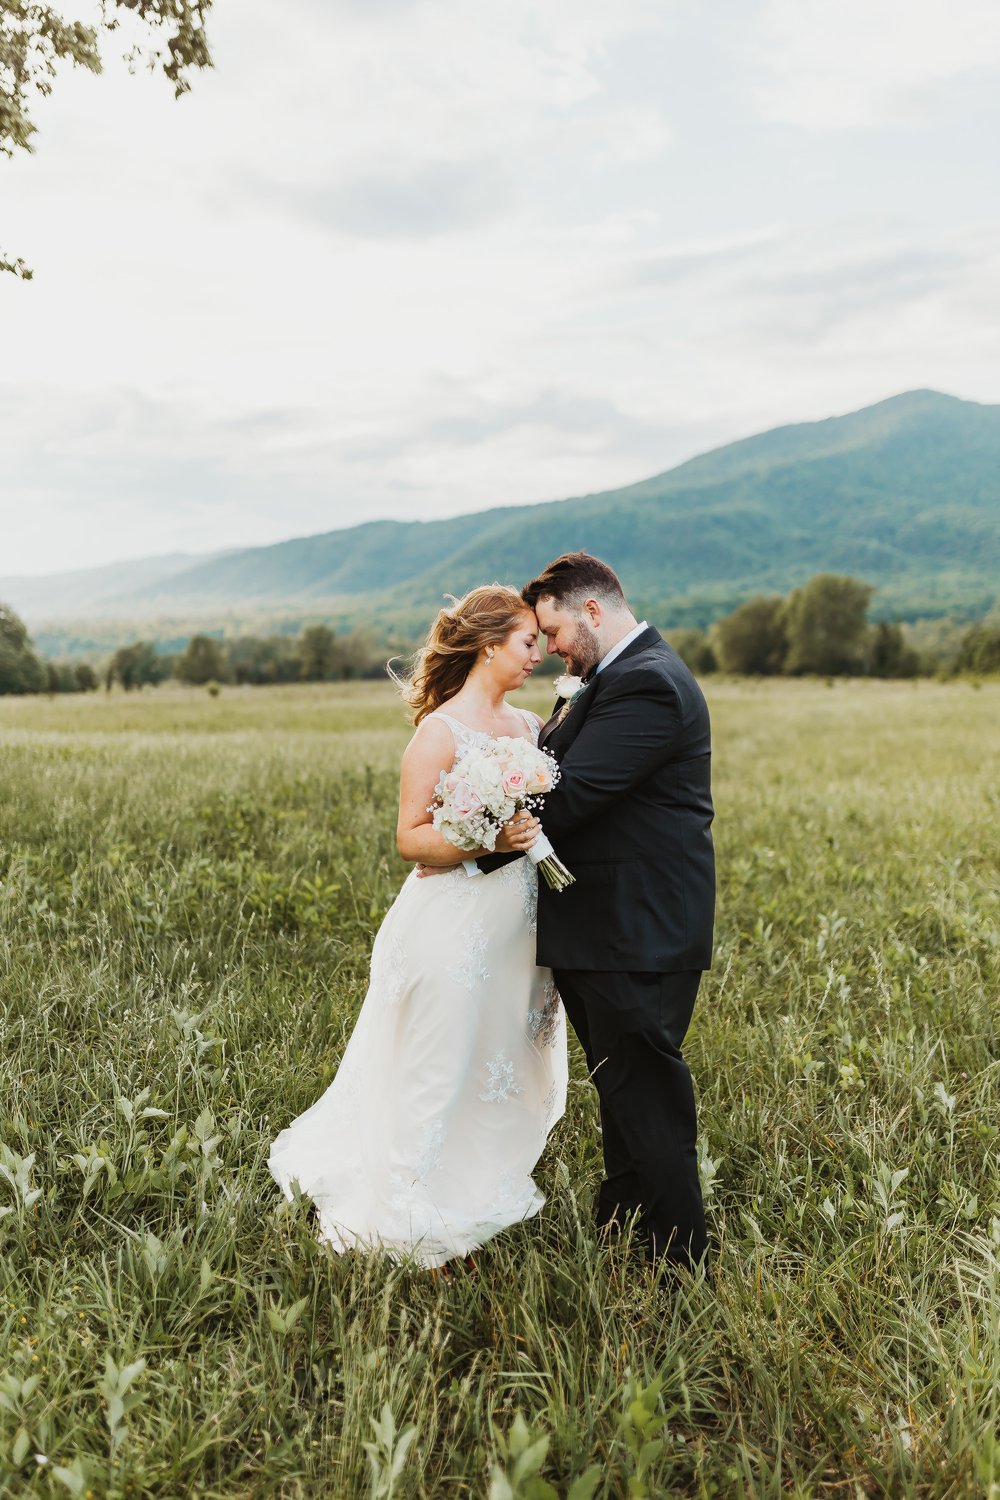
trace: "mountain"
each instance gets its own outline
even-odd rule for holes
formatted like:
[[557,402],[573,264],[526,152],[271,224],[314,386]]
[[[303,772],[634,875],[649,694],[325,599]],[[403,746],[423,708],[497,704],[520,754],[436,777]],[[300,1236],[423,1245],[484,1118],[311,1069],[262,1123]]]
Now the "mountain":
[[42,580],[31,580],[30,596],[0,579],[0,593],[34,623],[61,615],[216,621],[327,616],[342,623],[371,618],[400,629],[415,628],[447,593],[493,578],[520,583],[558,552],[584,547],[617,568],[635,605],[662,624],[706,623],[754,592],[784,592],[821,570],[853,574],[878,586],[874,613],[915,618],[957,611],[978,616],[997,602],[1000,573],[1000,409],[921,389],[824,421],[782,427],[723,447],[629,487],[550,503],[503,508],[432,522],[375,522],[264,547],[236,550],[177,566],[178,559],[151,560],[54,580],[44,606]]
[[124,594],[152,592],[173,576],[227,554],[214,554],[212,559],[184,552],[131,560],[99,567],[38,576],[18,576],[0,577],[0,599],[14,604],[18,612],[28,618],[97,611],[105,607],[114,609],[114,601]]

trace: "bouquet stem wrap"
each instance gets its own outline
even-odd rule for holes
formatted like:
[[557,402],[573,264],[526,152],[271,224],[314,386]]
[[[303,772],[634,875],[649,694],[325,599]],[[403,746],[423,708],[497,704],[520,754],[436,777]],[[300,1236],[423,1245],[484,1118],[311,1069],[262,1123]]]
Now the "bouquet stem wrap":
[[535,842],[527,851],[528,857],[539,869],[550,889],[560,891],[575,882],[575,878],[555,853],[553,846],[544,831],[540,830]]

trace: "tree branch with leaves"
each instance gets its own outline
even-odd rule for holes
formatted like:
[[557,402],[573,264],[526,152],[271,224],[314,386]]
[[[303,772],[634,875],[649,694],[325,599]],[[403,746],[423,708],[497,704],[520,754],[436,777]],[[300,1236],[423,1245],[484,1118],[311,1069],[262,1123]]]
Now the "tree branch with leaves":
[[[18,149],[31,153],[37,128],[31,114],[36,101],[51,94],[59,65],[66,62],[98,74],[102,69],[101,36],[118,30],[124,13],[132,16],[146,37],[124,55],[131,69],[141,66],[163,73],[172,85],[177,99],[190,90],[193,72],[213,65],[204,25],[213,0],[101,0],[99,21],[94,25],[67,19],[52,6],[32,0],[0,0],[0,154],[11,158]],[[0,270],[30,280],[32,273],[21,258],[12,258],[0,251]]]

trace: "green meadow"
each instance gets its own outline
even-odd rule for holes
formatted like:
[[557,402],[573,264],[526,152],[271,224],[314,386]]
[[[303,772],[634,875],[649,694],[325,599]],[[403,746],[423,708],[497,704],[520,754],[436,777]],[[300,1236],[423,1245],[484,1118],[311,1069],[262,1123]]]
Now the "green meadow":
[[284,1204],[265,1167],[270,1139],[330,1082],[363,997],[371,939],[405,872],[394,845],[396,768],[408,731],[399,702],[383,684],[143,692],[0,700],[0,1494],[15,1496],[386,1497],[838,1496],[1000,1497],[1000,685],[708,681],[714,725],[719,893],[716,965],[704,982],[686,1050],[699,1092],[703,1175],[714,1250],[701,1278],[663,1287],[627,1248],[596,1245],[588,1221],[600,1163],[596,1099],[574,1044],[569,1106],[538,1168],[548,1201],[541,1216],[490,1243],[450,1284],[408,1265],[332,1255],[314,1241],[307,1203]]

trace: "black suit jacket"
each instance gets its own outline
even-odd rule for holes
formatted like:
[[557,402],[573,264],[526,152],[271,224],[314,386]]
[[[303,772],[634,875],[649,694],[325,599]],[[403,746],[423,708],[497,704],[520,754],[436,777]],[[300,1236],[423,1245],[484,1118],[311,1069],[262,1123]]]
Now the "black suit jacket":
[[[577,882],[562,892],[553,891],[539,878],[537,962],[558,969],[665,972],[707,969],[711,964],[715,887],[710,778],[710,720],[704,697],[691,672],[654,628],[648,628],[605,669],[595,675],[559,723],[557,713],[542,730],[540,741],[559,761],[563,778],[545,800],[542,826]],[[491,856],[478,862],[487,873],[514,856]]]

